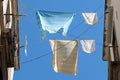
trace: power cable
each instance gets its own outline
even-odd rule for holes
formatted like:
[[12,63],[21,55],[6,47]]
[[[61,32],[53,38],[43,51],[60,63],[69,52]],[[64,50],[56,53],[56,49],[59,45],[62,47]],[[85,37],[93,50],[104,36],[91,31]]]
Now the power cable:
[[[23,62],[20,63],[23,64],[37,60],[50,54],[51,53],[53,52],[51,51],[47,53],[38,57],[34,58],[31,59]],[[93,27],[90,27],[88,28],[75,38],[75,39],[78,38],[83,35],[91,29]],[[57,50],[61,48],[63,47],[61,47],[57,49],[55,50]],[[101,16],[100,20],[103,16],[104,16],[105,15]],[[67,45],[66,43],[64,46]]]
[[[72,32],[73,31],[78,27],[84,23],[84,20],[82,20],[79,24],[75,25],[76,26],[72,28]],[[101,4],[94,10],[96,11],[100,8],[102,4]],[[68,33],[70,36],[75,36],[75,35]],[[59,32],[57,32],[57,34],[62,34]],[[43,42],[39,43],[42,44],[43,44]]]
[[[37,60],[46,56],[50,54],[51,53],[53,52],[51,51],[47,53],[38,57],[31,59],[20,63],[23,64]],[[83,35],[91,29],[93,27],[90,27],[88,28],[75,38],[76,39]],[[64,45],[62,45],[64,46],[56,49],[56,50],[60,49],[69,44],[70,42]],[[100,17],[100,18],[101,19],[103,16]]]
[[[45,53],[45,54],[35,58],[22,62],[20,63],[23,64],[33,61],[37,60],[50,54],[51,53],[53,52],[51,51],[47,53]],[[91,28],[93,27],[89,27],[89,28],[82,32],[79,36],[85,33]],[[64,46],[56,49],[56,50],[60,49],[69,44],[70,42],[64,45],[62,45]],[[77,35],[77,37],[78,37],[78,36]]]

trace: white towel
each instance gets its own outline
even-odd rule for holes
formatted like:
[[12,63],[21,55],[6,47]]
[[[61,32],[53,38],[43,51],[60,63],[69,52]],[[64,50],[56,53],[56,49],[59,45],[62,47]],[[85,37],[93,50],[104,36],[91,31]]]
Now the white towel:
[[96,52],[95,51],[95,40],[80,40],[82,47],[83,52],[90,53]]
[[83,16],[85,21],[86,21],[87,24],[92,25],[96,24],[98,22],[98,18],[96,13],[82,13]]
[[50,40],[51,47],[53,52],[53,55],[52,64],[55,71],[56,72],[60,72],[69,74],[76,75],[77,73],[77,68],[78,54],[78,43],[75,39],[75,41],[69,40]]

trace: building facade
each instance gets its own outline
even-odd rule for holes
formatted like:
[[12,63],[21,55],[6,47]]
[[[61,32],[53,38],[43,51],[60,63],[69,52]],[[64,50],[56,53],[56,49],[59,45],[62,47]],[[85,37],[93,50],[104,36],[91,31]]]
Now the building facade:
[[12,80],[13,78],[14,70],[19,70],[20,66],[19,68],[20,65],[19,64],[19,30],[18,23],[19,25],[18,17],[19,19],[18,12],[18,0],[0,0],[0,80]]
[[104,46],[103,59],[104,61],[108,61],[108,80],[120,80],[120,38],[119,34],[120,30],[120,0],[105,0],[105,16],[104,31]]

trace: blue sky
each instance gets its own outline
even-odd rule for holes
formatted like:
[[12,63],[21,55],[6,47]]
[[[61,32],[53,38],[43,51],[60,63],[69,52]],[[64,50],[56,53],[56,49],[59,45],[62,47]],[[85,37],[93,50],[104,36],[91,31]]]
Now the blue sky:
[[[48,55],[38,59],[24,64],[20,64],[20,69],[19,71],[15,71],[14,78],[14,80],[108,80],[108,71],[107,62],[102,61],[103,49],[103,40],[104,20],[104,0],[36,0],[32,1],[28,0],[19,0],[19,12],[20,14],[24,14],[26,16],[21,17],[20,20],[19,24],[20,36],[20,45],[22,46],[24,43],[24,35],[27,35],[28,39],[28,56],[25,56],[23,47],[20,50],[20,63],[29,60],[39,57],[48,53],[50,53]],[[78,61],[78,72],[77,76],[69,75],[70,74],[57,73],[53,70],[52,65],[52,56],[50,44],[49,45],[49,40],[80,40],[83,39],[92,39],[96,40],[96,52],[92,54],[87,54],[82,52],[82,49],[79,41],[79,49],[78,56],[79,54]],[[70,25],[67,36],[65,37],[58,33],[56,34],[47,34],[47,38],[44,40],[41,39],[41,35],[38,24],[37,23],[36,16],[35,14],[37,10],[57,11],[58,12],[75,12],[76,14],[71,25]],[[91,27],[85,23],[82,16],[81,12],[96,12],[98,16],[99,20],[99,22],[95,25]],[[87,29],[90,28],[89,30]]]

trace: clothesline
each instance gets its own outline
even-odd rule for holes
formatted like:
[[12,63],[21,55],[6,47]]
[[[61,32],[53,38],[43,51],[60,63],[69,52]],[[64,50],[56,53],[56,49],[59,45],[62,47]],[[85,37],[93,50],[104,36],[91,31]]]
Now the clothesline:
[[[34,14],[31,12],[36,12],[36,9],[30,9],[29,7],[28,11],[26,7],[24,4],[21,3],[23,2],[19,1],[21,9],[24,9],[22,10],[27,12],[29,13],[25,15],[27,15]],[[99,8],[100,9],[102,7],[103,3],[102,3],[96,7],[95,10],[91,11],[93,12],[97,12]],[[76,11],[74,11],[74,13],[79,13]],[[24,22],[29,22],[27,20]],[[85,11],[84,11],[82,12],[87,12]],[[29,23],[31,23],[30,21]],[[101,1],[100,0],[100,2],[101,2]],[[78,23],[78,25],[79,25],[79,24]]]
[[[80,22],[72,28],[70,29],[73,31],[77,29],[75,28],[77,28],[84,23],[84,20],[83,20]],[[69,32],[68,35],[70,36],[74,36],[74,37],[76,36],[70,33],[72,32]],[[60,34],[62,33],[58,32],[56,33]],[[103,17],[102,15],[100,18],[100,20],[102,16]],[[25,21],[28,23],[30,22]],[[46,40],[45,38],[44,42]],[[40,43],[43,44],[43,42]],[[59,36],[58,35],[58,37],[59,37]]]
[[[43,55],[39,56],[35,58],[30,59],[23,62],[21,62],[21,64],[25,64],[39,59],[44,57],[52,53],[52,51],[50,51],[48,52]],[[81,33],[82,34],[78,36],[80,37],[81,36],[91,29],[93,27],[91,27],[87,29]],[[65,44],[64,46],[68,44],[70,43]],[[97,42],[97,44],[98,44],[98,43]],[[103,45],[102,44],[102,46],[103,46]],[[62,47],[61,46],[61,48],[62,48]]]
[[[39,59],[44,57],[50,54],[51,53],[53,52],[51,51],[48,52],[42,55],[28,60],[21,62],[21,64],[25,64]],[[74,38],[77,39],[86,33],[92,28],[94,27],[90,27],[88,28],[80,34],[79,35]],[[100,18],[100,21],[102,19],[104,15],[103,14]],[[103,46],[103,45],[102,44],[102,46]]]
[[[47,53],[38,57],[31,59],[27,61],[22,62],[21,64],[23,64],[33,61],[37,60],[50,54],[51,52],[51,51]],[[89,29],[93,28],[91,27],[90,27],[84,31],[78,36],[75,38],[78,38],[82,35],[88,31],[89,31]],[[103,18],[104,15],[103,14],[100,18],[100,19]],[[102,6],[99,6],[96,10],[100,8]],[[81,23],[76,26],[82,25],[80,24],[83,23],[82,21]],[[76,28],[75,26],[74,30]]]
[[[46,53],[45,54],[35,58],[33,58],[29,60],[22,62],[20,63],[23,64],[37,60],[50,54],[51,53],[53,52],[51,51],[50,51]],[[93,27],[89,27],[89,28],[82,32],[79,36],[80,37],[81,36],[88,31],[90,31],[88,30],[92,28]]]
[[[69,27],[69,25],[70,25],[72,21],[69,20],[71,20],[75,17],[74,16],[76,13],[74,12],[59,12],[49,11],[39,10],[41,11],[37,11],[37,15],[38,23],[40,24],[38,24],[40,27],[41,34],[43,39],[46,37],[46,32],[52,33],[56,33],[59,29],[63,28],[63,32],[64,34],[63,35],[65,36]],[[93,13],[89,12],[91,13],[87,12],[88,13],[82,12],[83,18],[84,16],[84,22],[85,20],[87,24],[92,25],[92,26],[98,22],[97,13],[95,13],[101,6],[102,4],[96,8],[94,12],[93,10]],[[66,24],[64,25],[65,24],[60,24],[60,22],[62,22],[62,23],[66,21],[64,20],[63,20],[61,21],[62,17],[64,19],[66,18],[64,17],[68,18],[66,16],[71,17],[73,16],[73,17],[73,18],[70,18],[67,23],[67,26]],[[67,15],[65,16],[63,17],[60,15]],[[53,20],[54,18],[54,21],[52,21]],[[52,24],[50,23],[52,22]],[[59,27],[58,25],[59,23]],[[72,16],[69,16],[70,15]],[[54,22],[54,25],[53,23]]]

